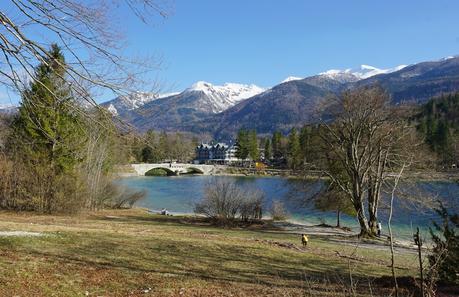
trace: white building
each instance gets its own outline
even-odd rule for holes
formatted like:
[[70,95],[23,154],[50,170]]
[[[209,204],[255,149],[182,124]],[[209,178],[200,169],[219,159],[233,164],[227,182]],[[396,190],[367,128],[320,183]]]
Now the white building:
[[196,158],[194,162],[199,164],[212,163],[225,164],[233,162],[238,160],[236,157],[236,145],[228,145],[224,143],[210,144],[206,144],[202,143],[196,147]]

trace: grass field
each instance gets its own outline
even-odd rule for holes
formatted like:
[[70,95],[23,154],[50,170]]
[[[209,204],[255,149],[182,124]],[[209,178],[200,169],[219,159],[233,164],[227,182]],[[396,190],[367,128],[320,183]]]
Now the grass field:
[[[23,231],[42,232],[43,236],[30,237],[0,236],[0,296],[347,296],[351,295],[351,278],[358,296],[387,296],[391,290],[381,288],[375,280],[382,276],[390,276],[388,249],[373,249],[348,245],[322,238],[312,236],[308,248],[300,248],[299,235],[286,234],[260,226],[245,228],[228,229],[213,227],[201,219],[152,215],[141,209],[132,210],[106,211],[75,216],[48,216],[0,212],[0,231]],[[413,253],[398,253],[397,258],[397,272],[399,276],[415,275],[416,259]]]

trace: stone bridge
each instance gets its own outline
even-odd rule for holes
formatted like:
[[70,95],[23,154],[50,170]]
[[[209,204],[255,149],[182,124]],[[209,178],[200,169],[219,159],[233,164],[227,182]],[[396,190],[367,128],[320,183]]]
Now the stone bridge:
[[217,166],[211,165],[192,164],[180,163],[158,163],[154,164],[144,163],[139,164],[131,164],[132,167],[136,172],[139,176],[143,176],[150,170],[158,168],[167,171],[169,175],[178,175],[186,173],[197,173],[207,175],[213,174]]

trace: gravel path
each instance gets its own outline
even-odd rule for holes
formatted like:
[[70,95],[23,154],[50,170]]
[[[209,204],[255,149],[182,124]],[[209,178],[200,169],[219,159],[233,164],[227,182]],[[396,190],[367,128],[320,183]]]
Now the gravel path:
[[44,234],[40,232],[36,232],[20,231],[0,231],[0,237],[10,237],[15,236],[19,237],[23,236],[28,237],[32,236],[36,237],[39,236],[43,236]]

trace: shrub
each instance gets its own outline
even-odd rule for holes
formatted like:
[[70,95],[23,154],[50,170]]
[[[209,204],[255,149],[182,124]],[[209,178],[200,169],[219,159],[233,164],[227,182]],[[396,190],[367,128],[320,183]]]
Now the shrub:
[[264,198],[264,193],[258,190],[246,190],[245,193],[246,198],[242,201],[240,209],[240,216],[242,220],[247,222],[251,220],[258,220],[262,218],[262,209]]
[[457,229],[459,226],[459,214],[450,214],[445,206],[440,203],[440,207],[436,211],[442,220],[442,223],[433,222],[435,231],[430,227],[430,232],[434,245],[431,256],[429,256],[429,262],[431,267],[430,271],[431,273],[430,278],[438,279],[438,282],[449,285],[459,285],[459,234],[457,234]]
[[100,197],[100,203],[104,203],[99,208],[108,208],[119,209],[132,208],[136,202],[140,201],[146,197],[146,191],[133,191],[132,189],[122,186],[117,185],[112,182],[106,184],[103,192]]
[[259,191],[256,191],[242,187],[238,187],[234,181],[224,178],[214,178],[209,182],[205,188],[205,193],[203,198],[195,204],[195,213],[202,214],[220,224],[230,224],[237,218],[247,221],[254,219],[261,219],[262,215],[263,194]]
[[285,220],[289,217],[288,213],[285,208],[283,203],[280,201],[275,200],[274,202],[273,200],[271,207],[270,212],[273,220],[277,221],[281,221]]

